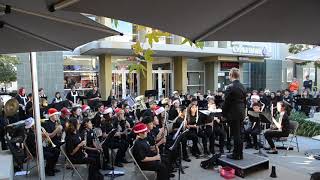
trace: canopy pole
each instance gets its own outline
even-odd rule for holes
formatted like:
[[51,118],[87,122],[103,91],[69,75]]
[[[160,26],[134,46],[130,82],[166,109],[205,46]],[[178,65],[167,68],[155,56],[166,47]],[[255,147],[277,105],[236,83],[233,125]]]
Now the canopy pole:
[[36,129],[35,135],[36,133],[37,159],[39,178],[41,180],[45,180],[44,158],[43,152],[42,137],[41,128],[39,100],[38,87],[38,80],[37,69],[36,52],[31,52],[30,55],[30,63],[32,79],[33,103],[34,117]]
[[54,4],[50,7],[49,8],[50,11],[53,12],[57,10],[59,10],[67,7],[75,3],[81,1],[79,0],[63,0],[59,2],[55,4]]
[[56,16],[53,15],[55,14],[44,14],[36,12],[34,12],[7,5],[3,4],[0,4],[0,8],[6,8],[8,13],[14,13],[11,11],[15,11],[24,14],[39,17],[50,20],[55,21],[61,23],[68,24],[84,28],[91,29],[96,31],[105,32],[116,35],[121,35],[121,33],[119,33],[110,29],[105,29],[104,27],[100,27],[87,24],[79,22],[63,19]]
[[193,42],[200,41],[204,40],[204,39],[220,30],[231,23],[238,19],[244,15],[248,13],[265,3],[268,0],[257,0],[252,3],[238,11],[222,21],[214,26],[206,32],[204,33],[192,40]]

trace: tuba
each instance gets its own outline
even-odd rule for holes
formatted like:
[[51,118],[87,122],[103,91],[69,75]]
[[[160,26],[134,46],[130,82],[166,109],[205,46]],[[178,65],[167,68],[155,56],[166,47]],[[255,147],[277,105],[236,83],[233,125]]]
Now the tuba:
[[4,108],[4,112],[5,116],[14,116],[16,113],[17,115],[17,113],[19,109],[19,102],[14,98],[13,98],[9,100],[5,103]]
[[145,96],[143,95],[141,95],[135,98],[136,103],[135,104],[135,109],[139,109],[141,111],[147,109],[147,107],[145,103]]

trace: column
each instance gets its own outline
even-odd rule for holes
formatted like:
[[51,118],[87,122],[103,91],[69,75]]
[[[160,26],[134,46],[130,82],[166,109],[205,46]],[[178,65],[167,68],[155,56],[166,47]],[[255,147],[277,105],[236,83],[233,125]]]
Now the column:
[[174,91],[176,90],[180,92],[178,93],[187,93],[187,83],[188,85],[187,78],[187,61],[186,57],[182,57],[180,56],[178,57],[174,57],[173,64],[174,62],[174,85],[173,89]]
[[162,83],[163,82],[162,77],[162,71],[161,73],[162,68],[160,66],[158,69],[159,73],[158,74],[158,83],[157,81],[158,85],[158,97],[159,97],[163,94],[163,90]]
[[152,76],[152,63],[150,62],[141,62],[143,66],[144,65],[146,69],[145,75],[144,77],[142,72],[141,71],[139,75],[140,77],[140,95],[144,95],[146,90],[151,90],[153,89],[152,86],[153,85],[152,82],[153,81]]
[[112,64],[111,55],[107,54],[104,54],[99,56],[100,69],[99,73],[100,77],[100,84],[99,82],[100,88],[100,92],[103,100],[107,100],[107,99],[109,96],[112,89]]
[[217,73],[214,68],[214,62],[206,62],[205,65],[205,87],[206,87],[205,91],[208,90],[214,91],[215,89],[215,83],[214,78],[215,80],[215,74],[217,74]]

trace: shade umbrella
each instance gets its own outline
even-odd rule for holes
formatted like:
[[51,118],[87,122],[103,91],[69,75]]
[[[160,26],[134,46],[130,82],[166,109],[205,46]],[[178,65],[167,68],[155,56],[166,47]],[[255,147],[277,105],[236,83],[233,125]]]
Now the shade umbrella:
[[126,21],[155,28],[185,37],[197,42],[197,40],[206,41],[212,40],[235,41],[283,42],[314,44],[320,43],[320,38],[318,35],[320,28],[320,24],[318,23],[320,1],[316,0],[214,0],[203,0],[199,1],[189,0],[177,0],[173,1],[167,0],[158,1],[144,0],[135,1],[130,0],[47,0],[50,10],[61,9],[93,14]]
[[39,179],[45,179],[44,164],[43,156],[40,117],[38,87],[36,58],[36,53],[30,51],[46,51],[67,50],[71,50],[83,44],[91,41],[118,34],[118,32],[99,24],[88,18],[78,13],[70,12],[60,12],[48,13],[46,4],[41,0],[24,1],[18,0],[9,0],[11,1],[0,0],[0,53],[3,54],[12,53],[31,52],[30,55],[33,93],[33,102],[34,116],[36,124],[36,131],[38,162],[38,170],[40,175]]

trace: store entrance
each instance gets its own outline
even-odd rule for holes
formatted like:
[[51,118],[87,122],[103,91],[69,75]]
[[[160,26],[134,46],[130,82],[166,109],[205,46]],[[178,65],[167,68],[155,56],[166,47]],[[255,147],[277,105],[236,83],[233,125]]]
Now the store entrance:
[[223,72],[219,72],[218,75],[218,89],[221,90],[225,90],[226,86],[230,84],[231,82],[229,78],[229,71],[225,71]]

